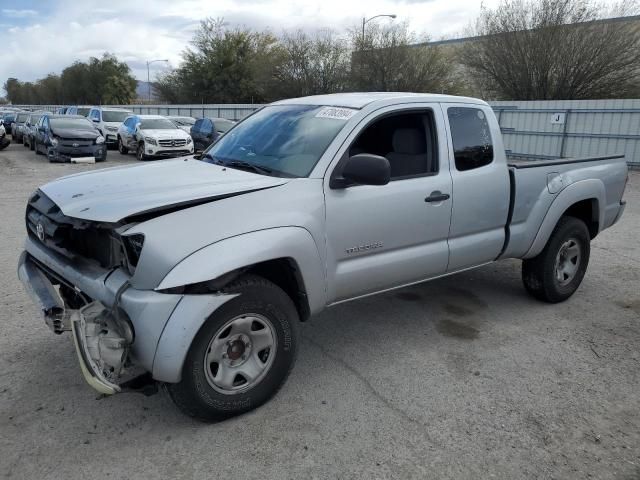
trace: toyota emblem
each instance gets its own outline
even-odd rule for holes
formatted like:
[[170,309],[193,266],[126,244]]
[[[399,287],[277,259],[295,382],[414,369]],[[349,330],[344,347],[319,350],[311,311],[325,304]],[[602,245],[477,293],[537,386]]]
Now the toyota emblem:
[[79,143],[73,143],[72,146],[73,147],[75,148],[79,147]]
[[44,228],[41,222],[38,222],[36,226],[36,232],[37,236],[40,241],[44,242],[45,236]]

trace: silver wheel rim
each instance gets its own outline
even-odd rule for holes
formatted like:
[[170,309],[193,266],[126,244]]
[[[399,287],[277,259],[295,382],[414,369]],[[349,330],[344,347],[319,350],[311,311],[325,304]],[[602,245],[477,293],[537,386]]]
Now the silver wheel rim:
[[572,238],[563,243],[558,252],[555,265],[555,276],[560,286],[565,286],[573,280],[580,266],[581,256],[581,251],[579,243],[576,239]]
[[206,352],[204,362],[204,370],[207,381],[212,388],[220,393],[228,395],[237,394],[251,389],[262,380],[273,364],[277,347],[277,338],[271,321],[261,314],[246,314],[231,319],[222,326],[211,339]]

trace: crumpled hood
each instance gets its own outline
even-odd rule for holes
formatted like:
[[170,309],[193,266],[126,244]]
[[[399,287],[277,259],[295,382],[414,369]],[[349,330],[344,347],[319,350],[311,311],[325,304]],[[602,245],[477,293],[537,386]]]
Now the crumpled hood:
[[40,188],[67,216],[82,219],[101,222],[116,222],[131,216],[218,198],[273,187],[287,183],[288,179],[265,176],[235,169],[227,168],[188,158],[127,167],[118,167],[77,174],[61,178],[45,185]]

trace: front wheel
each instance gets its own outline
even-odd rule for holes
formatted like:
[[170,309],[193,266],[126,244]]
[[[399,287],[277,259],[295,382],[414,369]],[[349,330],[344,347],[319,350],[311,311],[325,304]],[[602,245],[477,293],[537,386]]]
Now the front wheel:
[[149,157],[145,154],[144,149],[144,143],[141,142],[138,146],[137,149],[136,156],[139,161],[143,161],[148,159]]
[[273,397],[286,380],[294,364],[297,350],[297,325],[299,318],[293,302],[285,292],[273,283],[255,275],[246,275],[223,289],[225,293],[234,293],[239,295],[230,300],[211,315],[198,333],[191,346],[184,364],[180,383],[167,385],[168,392],[177,406],[186,414],[207,421],[217,421],[253,410]]
[[587,227],[583,221],[574,217],[567,216],[560,219],[542,252],[536,257],[523,261],[522,274],[523,282],[527,291],[536,298],[551,303],[556,303],[566,300],[578,289],[585,275],[590,255],[590,235]]
[[128,148],[123,145],[122,139],[119,135],[117,144],[118,150],[120,154],[124,155],[128,154]]

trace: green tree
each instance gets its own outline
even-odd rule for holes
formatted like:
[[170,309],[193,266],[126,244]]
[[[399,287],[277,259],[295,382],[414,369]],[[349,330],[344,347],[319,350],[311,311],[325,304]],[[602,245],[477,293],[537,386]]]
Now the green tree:
[[268,33],[256,32],[246,29],[228,29],[221,20],[208,18],[202,22],[191,43],[191,47],[183,51],[183,62],[180,68],[173,72],[158,78],[156,89],[164,100],[194,103],[224,103],[241,102],[245,103],[269,101],[274,98],[274,91],[276,80],[276,69],[282,58],[282,50],[276,38]]
[[21,82],[15,78],[8,78],[4,85],[9,100],[15,104],[127,104],[132,102],[135,97],[136,80],[131,74],[127,64],[119,61],[114,55],[106,53],[100,58],[91,57],[87,63],[77,61],[62,71],[61,75],[51,74],[34,82]]

